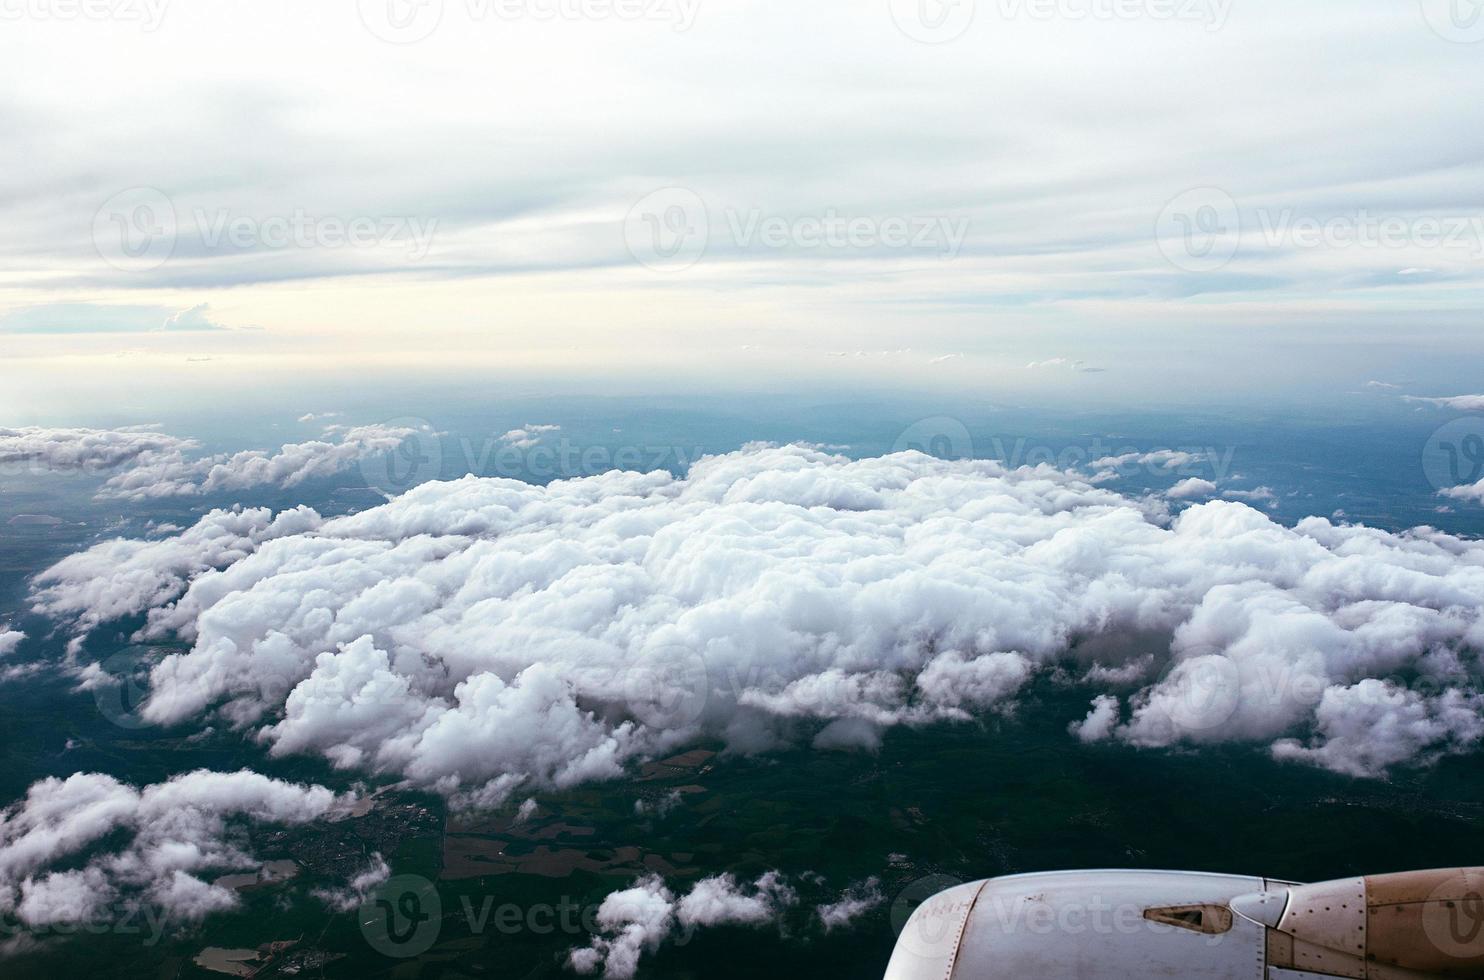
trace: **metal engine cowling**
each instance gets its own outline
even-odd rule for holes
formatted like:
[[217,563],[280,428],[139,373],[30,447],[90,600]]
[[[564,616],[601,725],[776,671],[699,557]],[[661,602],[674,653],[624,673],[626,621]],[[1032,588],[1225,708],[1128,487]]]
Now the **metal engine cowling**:
[[1484,867],[1370,876],[1301,885],[1259,878],[1174,872],[1116,871],[1068,872],[992,879],[954,887],[924,902],[906,923],[886,973],[886,980],[1139,980],[1158,976],[1197,980],[1306,980],[1331,976],[1367,980],[1455,980],[1484,977]]

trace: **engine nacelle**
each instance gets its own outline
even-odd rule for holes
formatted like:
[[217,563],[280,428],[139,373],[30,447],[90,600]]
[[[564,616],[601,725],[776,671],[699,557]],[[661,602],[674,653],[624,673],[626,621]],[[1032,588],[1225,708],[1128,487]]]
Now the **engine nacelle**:
[[1302,980],[1332,976],[1365,980],[1457,980],[1484,977],[1484,868],[1471,868],[1361,877],[1308,885],[1251,877],[1153,871],[1089,871],[1015,876],[975,882],[944,891],[919,906],[904,927],[886,973],[886,980],[1140,980],[1157,976],[1193,980]]

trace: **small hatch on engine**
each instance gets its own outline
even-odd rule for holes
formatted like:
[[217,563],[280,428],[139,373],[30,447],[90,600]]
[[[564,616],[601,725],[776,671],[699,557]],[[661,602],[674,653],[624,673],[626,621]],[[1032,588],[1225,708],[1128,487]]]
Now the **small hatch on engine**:
[[1221,934],[1230,931],[1233,923],[1233,915],[1229,908],[1218,905],[1192,905],[1145,909],[1143,917],[1147,920],[1180,928],[1207,935]]

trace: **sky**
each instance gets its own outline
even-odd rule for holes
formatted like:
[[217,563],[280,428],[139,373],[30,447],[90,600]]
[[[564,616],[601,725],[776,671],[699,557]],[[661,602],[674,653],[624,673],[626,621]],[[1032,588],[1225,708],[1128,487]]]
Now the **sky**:
[[[0,466],[7,542],[32,542],[0,583],[21,600],[0,619],[0,686],[65,679],[73,705],[142,682],[118,726],[240,741],[257,769],[303,760],[336,786],[285,784],[264,773],[167,772],[142,740],[107,761],[135,772],[38,773],[24,799],[0,802],[0,915],[44,928],[141,902],[185,923],[240,906],[215,873],[253,867],[239,824],[304,825],[338,816],[371,779],[439,793],[456,809],[532,812],[543,795],[613,779],[689,745],[718,744],[737,754],[878,749],[892,732],[1044,710],[1046,689],[1078,694],[1055,728],[1067,752],[1249,749],[1270,759],[1367,781],[1477,753],[1484,742],[1484,542],[1470,535],[1484,500],[1484,179],[1484,0],[412,0],[0,0]],[[763,921],[794,900],[786,878],[713,867],[686,893],[650,877],[621,892],[572,968],[621,978],[677,926]],[[324,904],[353,909],[392,869],[379,855]],[[850,884],[831,912],[883,899],[872,880]],[[1164,446],[1144,445],[1152,406],[1200,406],[1157,416]],[[1219,411],[1300,400],[1325,411]],[[556,448],[598,451],[552,465]]]
[[1147,395],[1342,393],[1377,379],[1432,397],[1464,393],[1484,354],[1478,314],[1484,250],[1479,90],[1484,21],[1465,3],[1238,0],[830,0],[804,5],[717,0],[353,0],[311,5],[280,0],[0,0],[0,219],[0,360],[25,367],[0,408],[34,406],[66,379],[201,392],[272,376],[506,370],[521,378],[574,378],[591,387],[889,385],[1119,400]]

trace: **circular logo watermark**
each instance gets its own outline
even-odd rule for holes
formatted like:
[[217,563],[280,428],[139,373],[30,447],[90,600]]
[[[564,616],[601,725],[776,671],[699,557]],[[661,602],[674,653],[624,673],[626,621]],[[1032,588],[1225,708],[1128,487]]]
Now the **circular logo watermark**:
[[1425,475],[1431,485],[1439,491],[1475,484],[1484,479],[1484,416],[1460,418],[1441,427],[1430,437],[1424,448],[1422,461]]
[[964,423],[958,419],[947,417],[934,417],[921,420],[904,430],[894,443],[892,453],[915,451],[946,460],[961,460],[974,458],[974,448],[972,436]]
[[111,266],[124,272],[144,272],[159,268],[173,256],[177,244],[178,220],[173,202],[164,192],[152,187],[136,187],[119,192],[108,199],[95,214],[92,227],[92,236],[95,248],[100,257]]
[[142,716],[143,707],[150,694],[150,672],[156,660],[148,647],[130,647],[111,656],[98,664],[101,674],[94,674],[85,681],[101,714],[114,724],[124,729],[137,730],[151,726]]
[[358,0],[358,13],[363,24],[377,39],[394,44],[412,44],[424,40],[433,34],[441,24],[444,13],[444,0]]
[[955,40],[964,35],[974,22],[976,11],[976,0],[888,0],[892,19],[898,30],[912,40],[926,44],[944,44]]
[[[1210,732],[1227,724],[1236,715],[1243,702],[1242,676],[1237,663],[1216,646],[1204,646],[1186,651],[1166,667],[1155,682],[1135,697],[1136,723],[1151,728],[1151,734],[1163,739],[1177,740]],[[1286,696],[1286,677],[1276,677],[1272,696],[1279,698]]]
[[702,259],[708,246],[710,230],[709,213],[704,200],[691,189],[679,187],[669,187],[651,193],[635,204],[625,218],[623,231],[626,248],[636,261],[655,271],[674,272],[689,269]]
[[1420,0],[1423,17],[1428,25],[1439,37],[1454,43],[1471,44],[1484,41],[1484,0]]
[[622,691],[629,713],[646,726],[659,730],[671,730],[692,726],[702,717],[710,695],[710,682],[707,664],[700,652],[684,645],[671,644],[661,647],[645,655],[644,660],[627,668],[622,677]]
[[1214,272],[1226,266],[1238,252],[1241,236],[1240,215],[1236,201],[1220,188],[1205,187],[1188,190],[1171,200],[1157,218],[1155,234],[1160,250],[1172,265],[1187,272]]
[[382,423],[383,427],[414,430],[394,449],[364,457],[359,464],[361,472],[367,486],[391,496],[399,495],[423,483],[438,479],[442,475],[443,461],[442,440],[428,420],[412,417],[402,417]]
[[1172,669],[1163,686],[1170,699],[1168,703],[1171,721],[1181,730],[1187,732],[1205,732],[1225,725],[1237,712],[1242,696],[1242,681],[1238,667],[1232,659],[1222,654],[1213,653],[1182,661]]
[[948,893],[966,882],[949,875],[936,874],[913,880],[897,894],[890,908],[890,924],[899,946],[914,955],[938,959],[957,941],[963,919],[972,901],[972,896]]
[[431,881],[416,875],[401,875],[389,879],[362,904],[358,913],[361,932],[370,946],[385,956],[401,959],[414,957],[426,952],[437,940],[442,925],[442,904],[438,891]]
[[1445,882],[1433,891],[1423,905],[1422,914],[1423,933],[1438,951],[1449,957],[1464,960],[1477,960],[1484,949],[1484,895],[1477,890],[1462,889],[1457,878]]

